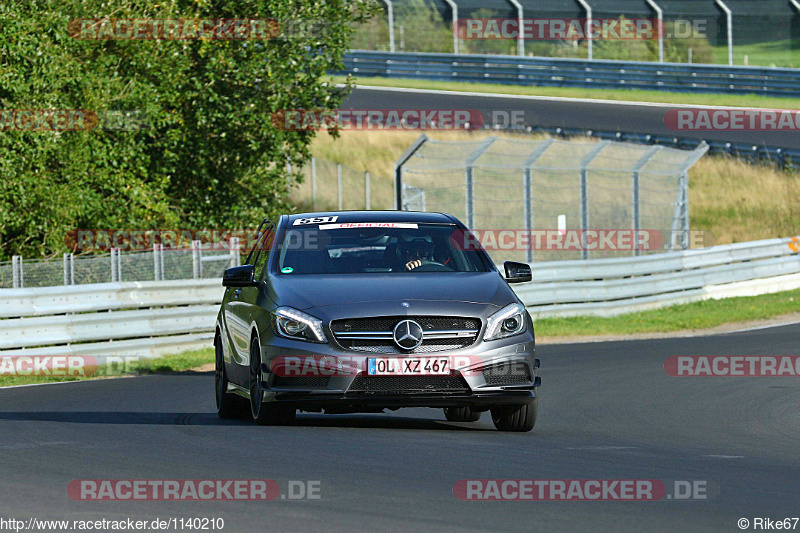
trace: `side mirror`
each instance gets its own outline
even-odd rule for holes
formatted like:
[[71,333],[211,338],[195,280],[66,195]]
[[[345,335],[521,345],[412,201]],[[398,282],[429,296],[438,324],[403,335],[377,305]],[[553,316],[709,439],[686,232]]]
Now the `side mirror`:
[[256,286],[259,284],[254,280],[255,266],[247,264],[241,266],[228,268],[224,272],[222,283],[223,286],[228,287],[245,287]]
[[505,274],[505,278],[508,283],[515,283],[528,282],[532,281],[532,271],[529,264],[510,261],[506,261],[504,264]]

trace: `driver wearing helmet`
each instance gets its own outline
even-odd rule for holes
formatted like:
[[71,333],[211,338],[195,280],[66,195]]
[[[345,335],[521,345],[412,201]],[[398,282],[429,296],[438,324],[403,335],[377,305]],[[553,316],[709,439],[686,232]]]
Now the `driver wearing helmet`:
[[410,271],[427,264],[433,263],[434,246],[432,242],[425,240],[413,240],[400,244],[401,256],[405,265],[405,270]]

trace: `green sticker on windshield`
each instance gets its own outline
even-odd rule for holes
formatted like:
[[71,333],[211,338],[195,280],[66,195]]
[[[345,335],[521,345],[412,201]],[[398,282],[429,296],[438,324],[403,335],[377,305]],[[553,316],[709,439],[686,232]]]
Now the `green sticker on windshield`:
[[288,266],[287,267],[283,267],[281,270],[282,273],[291,273],[293,272],[293,268]]

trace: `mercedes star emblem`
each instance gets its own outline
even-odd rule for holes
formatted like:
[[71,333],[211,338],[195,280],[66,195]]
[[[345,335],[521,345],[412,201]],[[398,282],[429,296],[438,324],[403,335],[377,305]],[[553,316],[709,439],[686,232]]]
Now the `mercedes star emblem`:
[[412,320],[403,320],[396,325],[393,331],[393,337],[397,345],[404,350],[414,350],[422,343],[423,337],[423,331],[420,325],[416,322]]

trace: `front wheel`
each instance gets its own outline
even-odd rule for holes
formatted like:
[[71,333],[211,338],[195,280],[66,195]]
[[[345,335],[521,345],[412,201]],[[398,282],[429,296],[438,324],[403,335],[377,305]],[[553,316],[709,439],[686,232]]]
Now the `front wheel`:
[[497,407],[491,409],[492,419],[495,426],[499,431],[520,432],[526,432],[530,431],[534,428],[538,414],[538,397],[525,404],[519,405]]
[[263,403],[263,389],[261,371],[261,357],[260,346],[256,337],[251,341],[250,358],[250,385],[249,389],[251,412],[253,420],[259,425],[286,425],[291,424],[295,417],[296,410],[290,406],[268,403]]
[[462,406],[464,407],[444,408],[444,413],[447,420],[453,422],[473,422],[478,421],[482,413],[480,412],[473,411],[470,406]]

